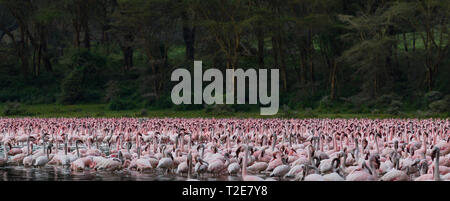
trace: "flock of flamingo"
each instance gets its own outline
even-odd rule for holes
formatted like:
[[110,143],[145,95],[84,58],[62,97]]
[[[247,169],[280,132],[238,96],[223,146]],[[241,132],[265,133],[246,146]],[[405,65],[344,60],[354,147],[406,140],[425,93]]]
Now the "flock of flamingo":
[[2,148],[0,159],[0,168],[11,166],[23,166],[27,168],[41,168],[47,166],[69,169],[74,172],[87,171],[138,171],[144,174],[149,172],[170,175],[182,176],[191,181],[224,175],[236,175],[244,181],[266,181],[270,180],[309,181],[421,181],[429,180],[442,181],[450,181],[450,125],[448,119],[386,119],[380,120],[360,119],[188,119],[86,118],[0,118],[0,140]]

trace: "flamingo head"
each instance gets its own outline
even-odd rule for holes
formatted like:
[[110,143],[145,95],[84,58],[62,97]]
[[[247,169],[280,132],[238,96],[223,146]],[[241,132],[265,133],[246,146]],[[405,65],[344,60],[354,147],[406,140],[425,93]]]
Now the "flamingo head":
[[434,160],[434,158],[438,157],[440,153],[440,151],[439,147],[435,146],[432,151],[431,156],[433,162]]

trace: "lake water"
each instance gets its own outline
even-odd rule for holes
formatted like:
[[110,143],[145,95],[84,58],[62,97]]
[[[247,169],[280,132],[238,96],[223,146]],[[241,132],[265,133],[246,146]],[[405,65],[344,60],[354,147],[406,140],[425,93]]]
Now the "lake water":
[[[153,170],[149,170],[145,172],[141,172],[125,169],[113,172],[105,171],[86,170],[82,172],[76,172],[72,171],[67,167],[49,165],[40,168],[19,166],[15,165],[11,165],[4,167],[0,167],[0,181],[183,181],[187,179],[187,175],[181,176],[174,173],[168,174],[159,169]],[[198,180],[213,181],[241,181],[241,175],[232,176],[234,175],[227,175],[215,176],[211,174],[205,174]],[[4,157],[3,150],[3,146],[0,146],[0,157]],[[40,149],[40,146],[34,146],[33,151]],[[267,178],[267,175],[261,174],[257,174],[263,178]],[[198,179],[194,174],[192,178]],[[107,149],[107,147],[101,147],[101,149]],[[71,150],[75,150],[74,146]],[[10,155],[9,159],[11,159]]]
[[[74,172],[69,170],[71,169],[57,166],[53,166],[47,165],[47,166],[40,168],[17,166],[0,167],[0,181],[182,181],[188,179],[185,177],[179,176],[175,174],[164,174],[163,171],[155,170],[141,173],[136,171],[123,170],[112,172],[88,170],[81,172]],[[213,175],[205,175],[206,178],[200,180],[213,181],[237,181],[241,178],[237,176],[228,176],[228,175],[216,177],[210,177]]]

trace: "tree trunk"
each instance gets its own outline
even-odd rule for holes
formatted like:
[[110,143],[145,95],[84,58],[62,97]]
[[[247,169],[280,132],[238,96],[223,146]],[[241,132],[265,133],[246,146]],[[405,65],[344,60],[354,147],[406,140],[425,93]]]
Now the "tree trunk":
[[189,18],[186,12],[187,11],[182,12],[183,27],[183,38],[186,46],[186,50],[185,59],[188,61],[193,61],[195,57],[195,40],[196,26],[192,26],[191,27]]
[[278,49],[278,45],[277,41],[275,37],[272,37],[272,49],[274,60],[274,66],[275,68],[279,68],[279,62]]
[[37,63],[36,76],[39,76],[40,71],[40,67],[42,54],[42,47],[41,43],[39,43],[38,48],[38,57],[36,61],[37,61]]
[[310,68],[310,79],[312,83],[315,83],[315,74],[314,76],[315,72],[314,74],[315,68],[314,70],[315,66],[314,68],[314,63],[311,57],[310,58],[310,66],[309,64]]
[[309,29],[308,34],[307,44],[308,49],[307,53],[307,57],[309,60],[310,76],[310,80],[312,84],[312,87],[311,87],[313,94],[315,86],[314,88],[315,79],[314,66],[313,57],[314,45],[312,39],[312,29]]
[[74,35],[74,44],[75,48],[79,48],[80,46],[80,37],[81,27],[76,19],[73,19]]
[[281,78],[283,82],[283,90],[286,91],[287,91],[287,78],[286,71],[285,56],[283,52],[283,46],[282,39],[280,36],[278,39],[278,54],[280,58],[281,62],[280,68],[281,72]]
[[36,48],[33,48],[32,64],[33,69],[32,70],[32,75],[35,76],[36,74]]
[[21,60],[22,66],[22,70],[21,68],[22,73],[24,76],[28,74],[28,68],[29,64],[28,62],[27,47],[25,39],[25,34],[23,28],[21,28],[21,40],[19,43],[18,50],[18,54]]
[[42,43],[43,62],[47,72],[51,72],[53,71],[52,66],[50,59],[50,54],[49,56],[47,45],[48,47],[47,42],[47,41],[45,38]]
[[378,74],[376,71],[375,75],[374,84],[374,91],[373,94],[374,92],[374,97],[377,97],[378,91]]
[[196,29],[195,27],[191,28],[184,27],[183,30],[183,34],[186,47],[186,56],[185,54],[186,60],[193,61],[195,57],[195,35]]
[[301,53],[300,54],[300,82],[302,83],[306,83],[307,71],[306,54],[306,53],[302,47],[300,45],[300,49],[299,47]]
[[404,47],[406,54],[406,56],[407,68],[410,69],[410,61],[408,53],[408,46],[406,37],[406,33],[404,31],[403,36]]
[[264,69],[264,34],[262,30],[263,29],[258,28],[256,33],[258,42],[258,61],[259,67],[260,69]]
[[83,25],[84,23],[84,44],[85,48],[90,49],[90,35],[89,24],[87,19],[85,19]]
[[428,91],[432,91],[433,90],[432,83],[433,82],[432,79],[432,75],[431,68],[427,68],[426,77],[427,75],[426,81],[427,79],[427,87]]
[[133,48],[131,47],[126,47],[123,49],[124,55],[124,66],[125,70],[128,70],[132,68],[133,66]]
[[330,88],[330,99],[333,100],[336,98],[336,83],[337,67],[336,60],[334,59],[332,59],[331,63],[332,67],[331,71]]

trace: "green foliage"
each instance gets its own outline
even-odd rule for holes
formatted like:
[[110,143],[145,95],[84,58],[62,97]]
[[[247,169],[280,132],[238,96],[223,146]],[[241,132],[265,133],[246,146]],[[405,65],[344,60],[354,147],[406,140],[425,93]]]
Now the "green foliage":
[[234,108],[230,105],[224,104],[214,104],[212,105],[208,105],[205,107],[205,111],[207,114],[211,114],[215,115],[220,114],[229,114],[235,112]]
[[150,106],[151,108],[162,109],[167,109],[172,108],[173,104],[170,95],[165,95],[157,99],[152,102],[147,102],[147,106]]
[[[285,117],[314,117],[323,114],[336,114],[343,117],[346,113],[383,115],[387,113],[398,115],[413,112],[416,116],[445,115],[447,111],[443,97],[450,93],[450,72],[449,32],[448,19],[449,1],[421,1],[417,0],[383,1],[300,1],[296,0],[278,1],[212,1],[194,0],[184,1],[156,0],[85,1],[81,0],[47,1],[30,1],[0,0],[0,29],[2,34],[9,28],[12,34],[2,36],[0,46],[0,102],[16,101],[25,105],[62,103],[71,104],[104,103],[103,109],[111,108],[107,113],[141,116],[139,109],[173,109],[180,114],[205,112],[210,116],[234,112],[256,113],[262,105],[173,105],[169,94],[173,85],[170,79],[171,71],[180,67],[192,70],[192,59],[187,59],[188,45],[192,44],[195,60],[202,60],[204,68],[217,68],[224,72],[226,68],[255,68],[259,67],[280,69],[280,113]],[[52,113],[72,112],[82,116],[87,112],[80,108],[64,110],[58,108]],[[103,116],[102,112],[95,110],[95,116]],[[35,116],[47,111],[36,111]]]
[[72,104],[82,102],[88,102],[97,101],[101,99],[102,95],[102,86],[104,82],[102,71],[104,70],[106,62],[106,58],[100,55],[97,55],[89,51],[85,50],[80,51],[76,52],[72,55],[71,60],[70,66],[72,69],[69,73],[63,80],[61,86],[61,95],[60,99],[61,103],[66,104]]
[[425,94],[425,102],[427,103],[431,103],[435,101],[439,100],[443,97],[442,93],[441,93],[438,91],[431,91]]
[[172,108],[176,111],[187,111],[198,110],[202,110],[204,108],[202,104],[181,104],[179,105],[174,105]]
[[138,116],[144,117],[148,115],[149,114],[148,110],[144,109],[141,109],[138,114]]
[[23,109],[21,104],[17,102],[6,102],[3,106],[3,115],[6,116],[18,115],[25,114],[25,110]]
[[114,111],[127,110],[133,109],[137,108],[137,104],[134,102],[130,100],[116,99],[112,99],[109,104],[108,107],[109,109]]
[[443,98],[443,99],[435,101],[429,104],[429,109],[430,107],[431,111],[438,113],[446,113],[450,112],[450,95],[448,95]]

